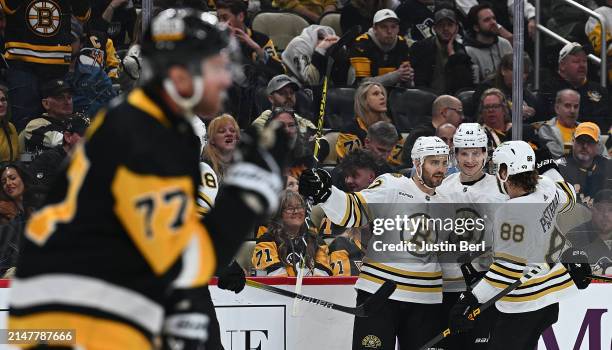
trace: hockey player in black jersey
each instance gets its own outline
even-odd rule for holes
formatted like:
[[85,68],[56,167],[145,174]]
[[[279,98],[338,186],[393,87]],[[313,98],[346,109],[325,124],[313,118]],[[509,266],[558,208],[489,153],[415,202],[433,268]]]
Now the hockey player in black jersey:
[[[283,133],[267,129],[260,135],[244,135],[240,149],[239,160],[228,169],[214,207],[203,221],[196,213],[196,197],[200,180],[199,161],[200,147],[190,123],[191,115],[215,115],[221,106],[223,94],[231,82],[227,37],[215,27],[203,21],[200,13],[189,10],[167,9],[154,18],[143,43],[145,85],[99,113],[85,135],[85,142],[76,148],[67,169],[59,176],[42,209],[33,214],[27,226],[11,294],[9,329],[75,329],[71,344],[83,349],[152,349],[161,344],[164,349],[200,349],[206,340],[209,320],[202,308],[197,289],[205,285],[218,267],[224,267],[229,263],[245,235],[253,229],[255,221],[276,210],[281,184],[282,156],[288,144]],[[232,220],[236,213],[240,213],[240,220]]]

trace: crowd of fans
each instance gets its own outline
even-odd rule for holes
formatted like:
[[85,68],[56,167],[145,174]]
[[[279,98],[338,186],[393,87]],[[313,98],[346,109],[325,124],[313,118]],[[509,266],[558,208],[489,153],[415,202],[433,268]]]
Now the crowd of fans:
[[[379,174],[390,172],[411,173],[411,147],[419,136],[440,136],[451,148],[456,128],[463,122],[480,122],[489,137],[490,151],[512,136],[511,104],[522,103],[523,137],[537,150],[550,153],[559,165],[560,172],[575,188],[584,207],[593,214],[570,232],[569,239],[598,255],[599,269],[612,274],[612,241],[612,152],[610,92],[598,83],[597,68],[588,62],[587,55],[601,51],[601,26],[582,15],[568,16],[567,9],[552,1],[542,1],[543,22],[574,42],[564,45],[545,43],[542,89],[532,90],[532,66],[535,7],[525,0],[526,51],[524,58],[524,101],[512,101],[512,41],[513,1],[427,0],[260,0],[207,0],[155,1],[155,11],[178,4],[202,8],[213,22],[224,22],[239,47],[234,51],[243,66],[230,87],[224,113],[205,125],[195,118],[194,129],[202,138],[203,181],[218,186],[240,138],[240,130],[251,126],[260,128],[274,120],[281,122],[293,141],[292,161],[278,213],[255,233],[257,241],[250,261],[259,274],[296,275],[295,265],[304,265],[311,275],[357,275],[369,234],[367,228],[345,230],[330,223],[316,206],[310,210],[296,190],[300,171],[313,165],[316,127],[324,79],[329,70],[328,88],[349,91],[349,99],[326,102],[342,110],[340,119],[325,115],[325,138],[319,140],[317,160],[331,172],[334,185],[353,192],[368,188]],[[51,2],[5,0],[0,15],[0,49],[3,54],[0,79],[0,153],[2,190],[0,196],[0,274],[10,274],[28,215],[39,204],[54,178],[101,108],[137,87],[141,72],[140,46],[142,21],[139,1],[123,0],[64,1],[61,5]],[[272,36],[252,29],[251,22],[256,11],[288,11],[302,16],[311,24],[282,49],[275,46]],[[404,122],[392,98],[415,89],[428,93],[432,101],[411,101],[428,111],[417,119]],[[578,1],[606,16],[608,35],[612,32],[612,0]],[[357,25],[362,29],[344,46],[336,47],[341,35]],[[201,193],[198,200],[204,214],[210,208],[215,194]],[[318,23],[329,13],[339,13],[337,29]],[[37,19],[26,20],[25,11],[41,11]],[[457,171],[451,163],[449,173]]]

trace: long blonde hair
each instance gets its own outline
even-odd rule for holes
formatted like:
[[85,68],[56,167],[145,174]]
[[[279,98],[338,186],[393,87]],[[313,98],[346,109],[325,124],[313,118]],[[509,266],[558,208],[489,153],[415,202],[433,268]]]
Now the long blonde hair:
[[210,143],[210,139],[216,134],[221,127],[228,123],[236,129],[238,141],[240,138],[240,129],[235,119],[230,114],[223,114],[211,120],[208,126],[207,133],[209,141],[203,149],[202,155],[202,159],[210,164],[213,169],[219,178],[221,179],[228,164],[224,162],[218,149]]
[[[378,86],[381,90],[386,99],[388,97],[387,92],[385,88],[382,84],[376,82],[370,81],[365,81],[360,84],[355,93],[354,104],[354,110],[357,118],[361,118],[365,123],[367,128],[368,127],[378,121],[384,121],[391,122],[391,119],[384,113],[374,113],[370,108],[367,103],[367,95],[370,89],[375,86]],[[378,118],[372,118],[378,114]]]

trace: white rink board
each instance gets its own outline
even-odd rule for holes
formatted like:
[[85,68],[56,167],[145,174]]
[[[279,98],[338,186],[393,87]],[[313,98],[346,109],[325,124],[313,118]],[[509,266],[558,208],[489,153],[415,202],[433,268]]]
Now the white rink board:
[[[221,339],[226,350],[245,350],[249,344],[250,349],[269,350],[308,350],[313,349],[346,350],[351,348],[353,316],[329,309],[300,302],[298,317],[291,316],[292,300],[276,294],[252,288],[248,286],[239,294],[219,289],[214,285],[209,288],[216,306],[221,329]],[[545,335],[546,340],[540,339],[538,350],[605,350],[612,349],[612,286],[603,284],[591,284],[588,289],[581,291],[579,295],[561,301],[559,320]],[[302,293],[311,296],[343,305],[353,306],[356,294],[352,285],[347,283],[351,278],[340,278],[343,284],[331,284],[327,277],[324,285],[311,285],[323,279],[306,278],[306,283],[302,288]],[[6,322],[9,288],[0,288],[0,328],[6,328]],[[277,285],[292,279],[280,278],[273,278],[274,284],[278,287],[293,291],[295,285]],[[257,278],[265,284],[266,278]]]

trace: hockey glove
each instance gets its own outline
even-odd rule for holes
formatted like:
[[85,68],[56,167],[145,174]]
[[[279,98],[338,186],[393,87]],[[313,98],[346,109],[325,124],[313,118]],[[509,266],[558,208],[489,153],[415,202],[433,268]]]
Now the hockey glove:
[[220,289],[229,290],[237,293],[241,292],[244,288],[246,283],[246,277],[244,271],[240,265],[235,261],[234,261],[220,273],[218,277],[218,284],[217,284]]
[[253,128],[248,129],[241,137],[241,143],[235,155],[236,163],[229,167],[224,179],[224,185],[229,188],[236,188],[240,190],[244,201],[257,215],[270,214],[274,213],[278,206],[278,195],[283,188],[281,177],[282,172],[287,160],[287,154],[289,154],[289,138],[278,122],[272,122],[259,133]]
[[450,315],[449,326],[452,332],[457,333],[463,333],[469,331],[474,328],[475,320],[473,313],[479,306],[478,300],[476,298],[471,292],[467,291],[461,294],[456,304],[450,309]]
[[[199,301],[204,294],[197,288],[192,289],[181,289],[173,290],[166,305],[165,311],[166,315],[164,321],[161,340],[163,350],[198,350],[202,349],[208,337],[208,330],[210,321],[209,317],[206,313],[203,302]],[[203,288],[209,288],[205,286]]]
[[588,257],[585,251],[575,248],[570,248],[563,252],[560,260],[567,270],[578,289],[586,289],[592,280],[588,276],[592,275],[592,270],[588,261]]
[[547,147],[540,147],[534,151],[536,159],[536,169],[539,175],[542,175],[549,170],[554,169],[558,171],[559,169],[557,164],[554,159],[553,155],[550,152]]
[[318,169],[308,169],[303,171],[299,179],[299,192],[305,197],[312,197],[315,204],[325,202],[331,194],[331,190],[332,182],[330,174],[325,170],[316,168]]

